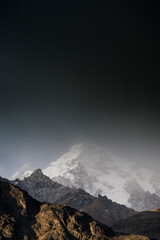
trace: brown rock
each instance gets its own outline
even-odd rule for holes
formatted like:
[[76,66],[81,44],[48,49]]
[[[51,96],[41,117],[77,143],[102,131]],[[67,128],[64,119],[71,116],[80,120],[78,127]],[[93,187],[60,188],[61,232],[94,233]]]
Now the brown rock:
[[111,239],[126,240],[130,239],[135,240],[147,240],[147,238],[141,238],[129,236],[121,236],[114,237],[116,234],[112,229],[96,221],[91,217],[87,214],[79,211],[70,207],[63,205],[59,205],[47,203],[41,203],[35,200],[27,194],[27,192],[23,191],[9,183],[0,181],[0,240],[58,240],[107,240]]

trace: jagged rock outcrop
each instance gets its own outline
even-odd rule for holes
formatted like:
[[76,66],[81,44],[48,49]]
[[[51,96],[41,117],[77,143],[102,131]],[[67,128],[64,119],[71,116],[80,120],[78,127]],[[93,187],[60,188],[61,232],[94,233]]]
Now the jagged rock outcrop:
[[126,217],[133,215],[135,211],[123,205],[118,204],[110,200],[106,197],[98,196],[100,197],[94,197],[87,193],[81,189],[72,188],[66,187],[53,181],[42,173],[41,169],[37,169],[28,177],[21,180],[16,179],[16,180],[12,182],[21,188],[25,190],[34,198],[38,200],[43,202],[45,201],[56,204],[56,203],[69,205],[69,206],[85,212],[92,216],[95,219],[109,226]]
[[80,210],[84,205],[94,200],[94,197],[84,191],[80,189],[66,187],[51,180],[50,178],[43,174],[41,169],[37,169],[28,177],[23,180],[16,179],[15,181],[12,181],[13,184],[28,192],[31,196],[39,201],[44,202],[48,202],[56,204],[57,203],[62,204],[66,204],[74,208],[76,208]]
[[157,171],[155,172],[154,172],[150,179],[150,181],[153,186],[155,190],[156,196],[157,194],[160,198],[160,176],[158,171]]
[[147,191],[147,192],[142,191],[144,192],[138,193],[136,192],[132,193],[128,201],[130,202],[132,207],[138,211],[146,210],[150,210],[156,207],[156,208],[160,208],[160,199],[155,193],[151,194],[150,192]]
[[34,240],[35,234],[33,230],[32,232],[31,226],[34,222],[34,220],[33,216],[34,216],[39,212],[40,204],[39,202],[33,199],[29,196],[27,192],[23,191],[9,183],[0,181],[0,239],[17,239],[22,240],[26,234],[26,233],[30,232],[30,233],[29,237],[33,237]]
[[155,240],[160,240],[160,210],[158,209],[157,209],[150,211],[146,211],[140,212],[132,216],[120,221],[120,222],[114,225],[113,228],[116,231],[120,233],[122,232],[128,234],[136,234],[143,235]]
[[151,194],[149,191],[144,191],[142,187],[140,186],[136,180],[132,181],[131,181],[125,184],[125,187],[128,192],[130,195],[128,201],[131,205],[134,210],[138,211],[151,210],[156,208],[160,208],[160,197],[155,194],[156,193]]

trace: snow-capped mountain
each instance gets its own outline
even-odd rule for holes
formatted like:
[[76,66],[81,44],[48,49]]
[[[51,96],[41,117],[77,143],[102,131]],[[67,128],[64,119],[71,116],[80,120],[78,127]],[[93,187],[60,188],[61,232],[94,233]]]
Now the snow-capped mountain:
[[123,161],[115,157],[111,153],[104,149],[96,145],[92,144],[77,144],[72,147],[69,151],[56,161],[52,162],[47,168],[43,170],[44,174],[48,176],[55,181],[63,185],[71,187],[81,188],[88,192],[92,195],[96,196],[98,194],[105,195],[114,201],[127,206],[131,206],[128,200],[130,196],[130,193],[127,188],[126,184],[136,179],[137,181],[145,191],[149,190],[152,194],[155,190],[149,180],[153,173],[147,169],[139,169],[131,163]]
[[[142,188],[144,192],[148,190],[151,194],[159,191],[157,189],[158,187],[156,183],[156,189],[154,183],[153,185],[152,179],[154,174],[151,170],[143,168],[143,169],[136,166],[131,163],[117,158],[106,150],[96,145],[92,144],[85,144],[83,143],[74,145],[69,151],[57,160],[52,162],[44,170],[43,168],[43,173],[55,181],[62,185],[71,187],[80,188],[84,190],[92,195],[97,196],[98,194],[105,195],[110,199],[118,203],[123,204],[129,207],[133,206],[128,201],[131,195],[131,189],[136,193],[135,185],[135,181],[139,184],[140,188]],[[23,174],[21,173],[24,171],[20,171],[20,177],[21,179],[28,175],[32,173],[32,171],[28,171]],[[16,177],[19,178],[18,174],[16,174]],[[15,178],[15,175],[14,176],[11,178]]]

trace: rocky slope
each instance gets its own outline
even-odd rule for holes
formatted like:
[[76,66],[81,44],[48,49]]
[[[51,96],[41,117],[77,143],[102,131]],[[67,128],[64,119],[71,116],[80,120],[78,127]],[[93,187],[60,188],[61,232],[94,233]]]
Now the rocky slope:
[[121,221],[113,226],[113,229],[118,232],[123,232],[127,234],[131,234],[130,233],[143,235],[155,240],[160,240],[160,210],[158,209],[157,209],[150,211],[146,211],[140,212],[136,214]]
[[132,216],[135,212],[134,210],[126,207],[126,206],[118,204],[109,199],[105,196],[98,195],[98,197],[96,198],[91,202],[83,206],[82,210],[90,215],[101,222],[110,226],[115,223],[119,221],[119,219],[123,219],[127,217],[128,216]]
[[[123,204],[136,210],[141,210],[150,208],[159,208],[160,198],[155,198],[155,195],[151,194],[160,194],[160,183],[159,173],[158,175],[149,169],[144,168],[134,165],[130,162],[124,161],[115,157],[111,153],[104,149],[96,145],[92,144],[75,144],[70,150],[61,157],[55,161],[51,162],[44,170],[43,168],[43,173],[49,177],[53,180],[65,186],[72,188],[80,188],[94,196],[98,196],[99,193],[103,196],[106,196],[113,201],[118,203]],[[13,178],[25,179],[23,178],[30,175],[34,171],[31,171],[30,167],[26,166],[15,174]],[[133,189],[135,185],[134,180],[138,183],[142,190],[141,195],[142,203],[137,199],[136,194],[136,189]],[[128,183],[133,184],[132,188],[134,192],[134,198],[131,194],[126,187]],[[152,206],[148,206],[148,202],[152,202]],[[151,195],[145,194],[148,191]],[[145,204],[144,200],[148,198]],[[141,205],[143,208],[141,209]]]
[[53,205],[48,203],[41,203],[37,201],[30,197],[27,193],[12,185],[8,183],[4,182],[0,182],[0,238],[3,239],[21,240],[34,239],[45,240],[54,239],[108,239],[108,237],[113,236],[114,232],[109,228],[95,221],[88,215],[84,213],[81,213],[76,210],[66,206],[57,205]]
[[138,239],[147,240],[147,239],[143,237],[133,236],[121,236],[113,237],[116,235],[114,231],[106,226],[99,223],[94,220],[88,215],[66,206],[49,204],[50,203],[41,203],[35,200],[28,195],[27,192],[23,191],[9,183],[0,181],[0,239],[4,240],[8,239],[13,240],[74,240],[92,240],[118,239],[121,240],[134,239],[134,240]]
[[12,183],[25,190],[34,198],[42,202],[46,201],[52,203],[66,204],[81,211],[83,211],[87,213],[97,220],[109,226],[126,217],[133,215],[135,212],[131,209],[124,206],[111,201],[107,197],[103,197],[100,195],[97,197],[92,196],[81,189],[77,189],[73,188],[65,187],[53,181],[48,177],[44,175],[40,169],[37,169],[28,177],[23,180],[18,180],[12,181]]
[[53,181],[48,177],[44,175],[41,169],[37,169],[28,177],[23,180],[16,179],[15,181],[11,181],[13,184],[28,192],[31,196],[39,201],[43,202],[58,203],[62,204],[66,203],[68,205],[75,208],[80,209],[86,204],[94,200],[94,197],[84,191],[80,189],[66,187]]
[[134,210],[138,211],[151,210],[156,208],[160,208],[160,197],[155,194],[156,193],[151,194],[150,192],[146,191],[145,192],[141,186],[140,186],[136,180],[126,183],[125,187],[127,192],[130,194],[128,201],[131,205]]
[[0,177],[0,181],[6,182],[10,182],[8,179]]

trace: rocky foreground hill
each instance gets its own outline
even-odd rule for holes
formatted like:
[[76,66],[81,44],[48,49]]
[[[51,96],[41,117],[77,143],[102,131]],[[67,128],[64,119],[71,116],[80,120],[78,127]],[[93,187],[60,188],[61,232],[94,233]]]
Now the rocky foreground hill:
[[0,239],[3,240],[9,239],[12,240],[79,240],[77,239],[86,240],[97,240],[114,239],[125,240],[129,239],[138,240],[148,240],[148,238],[133,235],[129,236],[115,236],[116,234],[112,229],[104,225],[99,223],[92,218],[88,215],[84,213],[78,211],[70,207],[62,205],[56,205],[48,203],[41,203],[35,200],[29,196],[27,192],[23,191],[9,183],[0,181]]
[[134,210],[126,207],[126,206],[118,204],[112,201],[105,196],[103,198],[99,193],[98,197],[91,196],[90,194],[81,189],[72,188],[66,187],[51,180],[50,178],[43,174],[41,169],[37,169],[28,177],[23,180],[16,179],[15,181],[12,181],[12,183],[24,190],[25,190],[34,198],[39,201],[44,202],[48,202],[56,204],[66,204],[81,211],[83,211],[87,213],[95,219],[109,226],[113,225],[118,221],[132,215],[136,212]]

